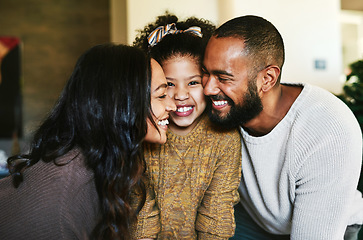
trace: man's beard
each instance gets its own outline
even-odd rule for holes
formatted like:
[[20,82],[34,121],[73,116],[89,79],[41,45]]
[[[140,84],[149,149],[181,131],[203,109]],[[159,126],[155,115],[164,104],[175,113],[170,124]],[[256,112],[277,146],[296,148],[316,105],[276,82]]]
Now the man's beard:
[[[221,95],[210,96],[208,101],[207,110],[210,120],[214,123],[222,127],[227,128],[235,128],[243,125],[254,118],[263,110],[263,106],[260,98],[257,91],[256,80],[251,80],[253,81],[249,81],[247,91],[241,99],[243,103],[236,105],[234,101],[225,95],[221,96]],[[212,100],[226,100],[231,107],[230,111],[228,112],[226,116],[222,117],[219,115],[219,111],[213,108],[212,107]]]

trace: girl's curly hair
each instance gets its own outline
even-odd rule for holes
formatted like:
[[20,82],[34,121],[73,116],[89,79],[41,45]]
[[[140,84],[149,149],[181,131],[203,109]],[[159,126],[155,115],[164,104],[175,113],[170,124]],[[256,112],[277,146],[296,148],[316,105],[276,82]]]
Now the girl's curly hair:
[[[190,56],[200,63],[203,56],[206,44],[216,28],[215,25],[208,20],[202,18],[190,17],[183,21],[180,21],[176,15],[166,12],[165,14],[157,17],[155,22],[147,24],[142,30],[138,30],[138,33],[133,45],[148,53],[157,61],[162,65],[164,61],[176,56]],[[163,39],[153,47],[150,46],[147,39],[151,32],[160,26],[164,26],[175,22],[177,30],[185,30],[193,26],[200,26],[203,37],[199,37],[191,33],[185,32],[174,34],[169,34],[163,37]]]

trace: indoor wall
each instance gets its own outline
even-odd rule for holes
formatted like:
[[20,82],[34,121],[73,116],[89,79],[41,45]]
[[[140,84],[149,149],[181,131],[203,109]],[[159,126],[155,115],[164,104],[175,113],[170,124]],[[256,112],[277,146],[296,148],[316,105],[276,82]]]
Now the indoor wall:
[[261,16],[269,20],[278,28],[285,42],[286,52],[286,61],[282,75],[282,81],[289,82],[302,82],[315,84],[337,94],[341,92],[344,79],[342,65],[342,57],[340,23],[340,0],[322,0],[318,1],[312,0],[301,1],[279,0],[274,1],[266,0],[258,0],[254,1],[248,0],[185,0],[181,1],[171,0],[157,0],[153,1],[137,0],[126,0],[127,10],[127,35],[128,43],[132,43],[137,33],[137,29],[141,29],[148,23],[155,20],[156,16],[162,14],[167,10],[183,18],[190,16],[206,18],[219,25],[233,17],[252,14]]
[[[22,63],[21,68],[21,78],[23,101],[23,117],[24,139],[28,139],[34,130],[44,118],[54,104],[71,73],[76,61],[80,54],[93,45],[110,41],[110,17],[108,0],[80,0],[76,1],[70,0],[29,0],[25,1],[17,0],[0,0],[0,36],[14,36],[20,38]],[[0,116],[0,120],[5,117],[7,116]],[[0,145],[4,142],[1,138]]]

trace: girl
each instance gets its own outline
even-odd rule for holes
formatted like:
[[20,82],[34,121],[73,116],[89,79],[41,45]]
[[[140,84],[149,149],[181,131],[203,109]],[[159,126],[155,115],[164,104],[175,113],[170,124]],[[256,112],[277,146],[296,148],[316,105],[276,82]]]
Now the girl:
[[[203,92],[201,81],[202,77],[201,64],[205,46],[215,27],[210,22],[192,17],[180,22],[175,15],[166,14],[157,18],[156,22],[147,26],[135,40],[134,45],[142,48],[161,64],[168,82],[168,94],[177,106],[177,110],[171,114],[170,129],[167,133],[168,140],[165,145],[153,144],[148,144],[146,149],[145,156],[149,176],[156,195],[156,202],[160,211],[161,231],[157,238],[162,239],[227,239],[234,235],[234,217],[233,206],[238,200],[238,194],[237,189],[240,181],[241,167],[240,155],[241,147],[238,130],[226,131],[213,126],[204,112],[207,104]],[[140,216],[144,216],[144,212],[140,212]]]

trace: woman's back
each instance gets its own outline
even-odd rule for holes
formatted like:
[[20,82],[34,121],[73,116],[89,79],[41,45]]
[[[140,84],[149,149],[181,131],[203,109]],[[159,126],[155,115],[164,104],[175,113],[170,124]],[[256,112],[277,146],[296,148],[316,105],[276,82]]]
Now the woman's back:
[[12,178],[8,177],[0,180],[0,235],[1,239],[88,239],[93,229],[98,221],[97,217],[99,213],[99,201],[95,186],[93,172],[85,167],[84,159],[78,150],[73,150],[62,157],[56,160],[57,165],[53,163],[47,163],[40,161],[30,168],[26,169],[24,173],[24,181],[17,189],[11,184]]

